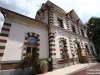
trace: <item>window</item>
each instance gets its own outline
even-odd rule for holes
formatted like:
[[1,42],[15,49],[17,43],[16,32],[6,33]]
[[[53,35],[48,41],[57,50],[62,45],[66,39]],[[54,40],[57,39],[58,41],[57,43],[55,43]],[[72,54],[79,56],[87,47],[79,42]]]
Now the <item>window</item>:
[[76,32],[76,30],[74,25],[72,25],[72,30],[75,34]]
[[28,45],[32,45],[36,46],[37,40],[36,38],[30,37],[28,39]]
[[82,36],[84,36],[84,32],[81,28],[81,32]]
[[37,39],[33,37],[29,37],[27,43],[27,56],[36,56],[36,51]]
[[69,58],[69,56],[66,44],[66,40],[60,40],[59,45],[60,45],[61,55],[63,59],[65,58]]
[[60,27],[64,28],[63,24],[63,20],[59,18],[58,17],[58,21],[59,27]]
[[60,43],[60,46],[64,47],[64,42],[62,40]]

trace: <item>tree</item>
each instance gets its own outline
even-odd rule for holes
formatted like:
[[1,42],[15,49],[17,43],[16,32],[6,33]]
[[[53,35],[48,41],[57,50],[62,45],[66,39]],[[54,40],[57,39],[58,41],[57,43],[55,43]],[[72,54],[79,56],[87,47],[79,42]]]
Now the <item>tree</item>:
[[88,32],[87,30],[88,34],[87,32],[89,38],[91,39],[89,40],[92,40],[95,46],[98,57],[100,54],[100,18],[96,17],[94,17],[90,18],[91,19],[87,22],[88,30],[87,28]]

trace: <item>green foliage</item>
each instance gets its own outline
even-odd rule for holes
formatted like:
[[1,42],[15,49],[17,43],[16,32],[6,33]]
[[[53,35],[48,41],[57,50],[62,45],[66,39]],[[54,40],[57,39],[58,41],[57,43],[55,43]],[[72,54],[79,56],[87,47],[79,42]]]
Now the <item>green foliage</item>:
[[45,59],[41,59],[43,60],[39,60],[40,68],[41,66],[44,70],[44,72],[48,72],[48,61]]
[[[88,34],[90,39],[91,37],[91,40],[95,41],[99,40],[100,42],[100,33],[99,35],[100,31],[100,18],[94,17],[92,17],[88,22],[87,24],[88,28]],[[98,43],[99,43],[99,42],[98,41]]]
[[100,43],[100,18],[96,17],[92,17],[92,19],[91,17],[87,24],[88,28],[88,33],[87,33],[90,39],[93,41],[96,48],[97,53],[99,56],[100,52],[100,45],[99,47]]

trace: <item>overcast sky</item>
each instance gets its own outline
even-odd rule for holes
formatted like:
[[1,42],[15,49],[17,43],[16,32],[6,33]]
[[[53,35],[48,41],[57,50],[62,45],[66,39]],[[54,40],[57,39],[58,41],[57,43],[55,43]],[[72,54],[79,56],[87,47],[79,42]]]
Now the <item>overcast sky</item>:
[[[89,19],[91,16],[95,16],[100,17],[100,0],[49,0],[54,3],[63,9],[67,12],[68,12],[73,9],[74,9],[80,18],[83,22],[84,23],[86,23]],[[34,18],[37,10],[41,7],[41,4],[46,2],[48,0],[0,0],[0,7],[3,7],[16,12],[19,13],[20,13],[27,16]],[[2,15],[0,15],[0,29],[2,26]]]

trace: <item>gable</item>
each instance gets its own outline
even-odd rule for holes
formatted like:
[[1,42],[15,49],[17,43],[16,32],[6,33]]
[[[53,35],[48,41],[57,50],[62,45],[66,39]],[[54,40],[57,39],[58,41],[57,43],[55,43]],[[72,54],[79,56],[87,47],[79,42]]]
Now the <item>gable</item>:
[[72,19],[74,21],[80,23],[78,24],[83,24],[83,23],[80,19],[79,17],[74,10],[71,10],[71,11],[67,13],[68,18]]

